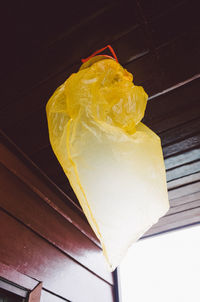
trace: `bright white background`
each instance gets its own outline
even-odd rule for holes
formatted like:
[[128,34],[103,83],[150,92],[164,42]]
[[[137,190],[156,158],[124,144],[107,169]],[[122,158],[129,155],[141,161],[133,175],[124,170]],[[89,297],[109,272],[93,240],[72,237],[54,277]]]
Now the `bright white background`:
[[176,231],[166,233],[162,235],[139,241],[130,248],[119,269],[121,281],[122,302],[200,302],[200,225],[192,227],[186,228]]

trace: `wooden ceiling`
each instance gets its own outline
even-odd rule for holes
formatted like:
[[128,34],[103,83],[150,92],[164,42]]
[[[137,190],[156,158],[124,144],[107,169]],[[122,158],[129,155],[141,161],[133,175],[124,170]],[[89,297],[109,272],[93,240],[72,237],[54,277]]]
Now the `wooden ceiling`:
[[133,73],[135,84],[143,86],[148,94],[149,99],[144,122],[161,137],[165,160],[171,209],[164,218],[148,232],[146,236],[199,222],[200,218],[200,95],[199,91],[200,83],[200,50],[199,1],[187,0],[150,0],[112,1],[104,0],[88,1],[47,0],[39,1],[22,1],[4,2],[1,44],[3,62],[1,69],[2,73],[1,80],[2,85],[0,102],[0,128],[60,189],[68,195],[78,204],[77,200],[64,174],[51,149],[49,142],[45,108],[46,103],[54,91],[72,72],[77,71],[81,63],[80,59],[86,57],[96,50],[108,44],[112,45],[116,52],[121,64]]

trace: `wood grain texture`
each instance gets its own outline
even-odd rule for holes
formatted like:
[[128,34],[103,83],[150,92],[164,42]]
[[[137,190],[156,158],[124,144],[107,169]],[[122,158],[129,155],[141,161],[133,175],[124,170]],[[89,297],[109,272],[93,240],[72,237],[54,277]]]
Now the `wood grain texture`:
[[185,166],[188,164],[193,162],[196,166],[196,163],[198,166],[198,163],[197,163],[200,159],[200,148],[195,148],[195,149],[183,153],[169,158],[165,159],[165,164],[167,171],[170,171],[171,169],[180,168]]
[[31,278],[26,275],[21,273],[9,264],[11,263],[5,264],[7,263],[0,262],[0,277],[13,283],[18,285],[19,286],[28,290],[31,291],[37,286],[39,282]]
[[8,170],[4,166],[0,165],[0,181],[1,185],[0,190],[0,194],[1,198],[0,203],[0,207],[2,208],[18,219],[35,232],[82,265],[110,283],[113,284],[112,274],[108,272],[102,250],[87,237],[62,216],[53,209],[26,186],[14,175]]
[[200,116],[198,119],[194,119],[191,121],[181,124],[181,125],[168,130],[161,133],[160,136],[162,144],[162,147],[168,146],[173,144],[174,143],[183,141],[184,139],[192,137],[199,133],[200,133]]
[[[199,117],[200,112],[199,103],[199,92],[200,78],[198,78],[191,82],[180,87],[155,98],[149,100],[145,114],[143,122],[152,128],[159,133],[160,133],[181,124],[183,124],[195,118]],[[193,112],[194,108],[196,112],[196,116],[194,118]],[[192,107],[193,109],[191,113]]]
[[[197,100],[193,104],[190,98],[190,104],[188,101],[188,106],[183,107],[181,103],[180,106],[181,110],[179,109],[173,111],[168,114],[168,110],[166,108],[166,115],[164,115],[159,118],[159,113],[158,115],[155,119],[150,122],[148,120],[146,123],[149,127],[159,135],[161,135],[161,133],[170,129],[172,129],[185,123],[194,119],[199,118],[200,113],[199,104],[199,100]],[[169,108],[171,108],[171,104],[169,102]],[[170,95],[167,96],[170,98]],[[146,108],[148,109],[150,106]],[[178,95],[177,98],[179,98]]]
[[199,181],[200,181],[200,174],[199,172],[197,173],[191,174],[191,175],[180,178],[169,182],[168,181],[167,188],[168,186],[168,190],[173,190],[175,188],[181,187],[187,184],[195,183]]
[[197,161],[191,162],[188,163],[181,166],[178,166],[167,171],[167,180],[170,181],[177,179],[181,177],[187,176],[200,171],[200,162],[198,159]]
[[182,197],[188,195],[192,194],[193,193],[200,192],[200,178],[197,182],[190,184],[185,185],[181,187],[175,188],[171,190],[168,192],[169,198],[170,200]]
[[165,158],[169,157],[176,154],[187,151],[200,146],[200,133],[198,133],[188,138],[186,138],[176,143],[174,143],[168,146],[164,147],[163,148],[163,154]]
[[[12,153],[9,148],[5,146],[2,141],[0,146],[1,156],[1,162],[0,177],[2,185],[1,188],[1,206],[7,211],[44,237],[63,251],[82,264],[92,270],[95,274],[99,275],[107,281],[113,284],[112,274],[107,271],[104,258],[101,251],[99,242],[87,222],[82,212],[69,201],[68,206],[66,201],[61,200],[66,196],[56,193],[52,188],[52,184],[38,173],[37,169],[30,169],[31,163],[26,160],[22,156],[20,161],[16,154]],[[17,201],[15,196],[18,196]]]
[[162,80],[159,74],[159,67],[157,58],[155,54],[153,53],[149,53],[135,60],[134,60],[125,66],[127,70],[133,74],[134,80],[135,85],[142,85],[147,92],[149,96],[156,94],[157,92],[162,90]]
[[[197,28],[198,24],[197,13],[198,15],[198,3],[195,1],[183,1],[172,9],[170,9],[160,16],[155,19],[151,22],[150,21],[150,26],[152,30],[153,39],[156,47],[157,48],[170,43],[179,37],[181,32],[183,34],[189,32],[190,34]],[[186,20],[190,20],[190,22],[186,22]],[[178,23],[177,20],[177,15],[178,17]]]
[[162,16],[172,11],[178,6],[182,4],[183,0],[166,1],[161,3],[160,1],[148,0],[150,1],[143,0],[139,0],[139,2],[146,18],[147,22],[149,22],[153,20],[159,16]]
[[[109,42],[117,39],[129,30],[129,28],[136,25],[140,19],[137,13],[137,7],[135,1],[128,1],[126,4],[122,2],[116,2],[101,14],[96,14],[93,19],[89,19],[76,29],[65,34],[46,47],[39,47],[26,64],[22,60],[22,64],[10,74],[9,81],[12,86],[12,90],[6,88],[3,92],[3,96],[9,99],[10,101],[28,91],[35,86],[47,79],[52,75],[68,69],[73,64],[79,62],[82,57],[86,57],[93,51],[101,47]],[[4,79],[3,85],[7,88],[9,83]],[[68,14],[71,14],[69,5],[69,7],[66,11],[66,19]],[[30,42],[31,36],[26,39]],[[53,18],[60,18],[60,16],[58,15]],[[32,49],[28,49],[30,53]],[[17,76],[19,73],[21,76]]]
[[[149,53],[149,49],[148,40],[147,42],[148,37],[142,26],[136,26],[136,28],[134,28],[124,35],[119,39],[113,42],[112,45],[113,49],[116,49],[118,54],[119,54],[120,62],[122,65],[127,64],[139,58],[144,56],[144,55]],[[137,41],[137,43],[134,42]]]
[[189,195],[182,196],[178,198],[172,199],[170,202],[170,203],[173,209],[173,207],[175,207],[186,204],[196,201],[200,199],[200,192],[198,191],[195,193],[193,193]]
[[70,74],[78,70],[79,65],[74,65],[70,68],[62,72],[55,76],[50,77],[48,80],[35,87],[26,93],[19,97],[15,99],[12,103],[6,102],[3,107],[0,111],[0,123],[1,129],[5,130],[11,126],[17,124],[21,120],[25,120],[34,113],[42,109],[44,110],[47,101],[51,96],[56,89],[64,82]]
[[[107,270],[101,250],[97,241],[88,233],[84,231],[86,225],[90,229],[87,223],[85,225],[85,219],[81,219],[81,211],[70,202],[67,208],[65,202],[63,207],[59,208],[59,203],[62,205],[60,198],[62,194],[52,189],[52,183],[43,175],[39,171],[12,143],[7,140],[5,136],[1,135],[1,139],[0,150],[1,154],[0,175],[0,194],[1,198],[0,205],[0,219],[2,227],[0,230],[0,257],[4,263],[9,264],[9,268],[14,267],[22,276],[27,275],[28,280],[36,279],[44,282],[44,289],[51,291],[51,301],[61,300],[78,301],[97,301],[102,298],[109,302],[115,301],[115,298],[112,274]],[[40,293],[36,291],[31,292],[29,296],[30,301],[38,301]],[[13,282],[19,277],[14,273]],[[49,202],[49,198],[48,194],[50,194],[53,202]],[[38,288],[34,286],[35,289],[41,289],[41,283]]]
[[[194,209],[200,207],[200,199],[199,199],[197,200],[196,200],[182,204],[181,204],[177,206],[171,206],[171,207],[166,216],[173,215],[173,214],[182,212],[188,210]],[[200,193],[197,194],[200,195]],[[195,195],[194,193],[193,196]],[[190,196],[191,198],[191,195]]]
[[[195,75],[195,74],[199,74],[200,68],[200,64],[198,60],[198,56],[200,44],[199,40],[200,36],[200,33],[198,29],[194,29],[183,36],[182,35],[170,44],[158,50],[160,60],[159,65],[163,72],[163,90],[171,86],[177,83],[181,82]],[[186,49],[182,52],[183,47]],[[188,61],[188,57],[190,58]]]
[[143,237],[147,237],[160,233],[172,230],[179,228],[188,226],[194,224],[200,223],[200,206],[196,208],[190,209],[185,211],[179,212],[172,215],[166,216],[160,219],[159,222],[148,231],[147,231]]
[[[50,206],[67,220],[75,226],[84,234],[99,246],[99,242],[88,224],[82,211],[65,195],[56,187],[50,181],[39,169],[35,166],[18,150],[3,136],[0,136],[1,140],[0,149],[1,155],[0,162],[5,166],[13,173],[23,182],[31,188],[31,190],[37,194]],[[6,141],[8,145],[5,144],[5,140]],[[13,149],[14,151],[10,151]]]
[[94,301],[114,301],[113,292],[113,287],[96,276],[65,255],[51,244],[44,240],[21,223],[1,210],[0,213],[0,219],[1,223],[4,227],[0,229],[0,240],[1,242],[0,257],[2,261],[14,267],[17,267],[19,272],[29,276],[38,280],[43,280],[43,287],[48,290],[58,295],[71,301],[83,302]]

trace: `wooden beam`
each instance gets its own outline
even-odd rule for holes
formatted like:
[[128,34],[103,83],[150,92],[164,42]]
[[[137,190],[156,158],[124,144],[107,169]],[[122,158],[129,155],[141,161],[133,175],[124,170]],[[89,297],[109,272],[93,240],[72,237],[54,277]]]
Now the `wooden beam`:
[[58,248],[64,253],[72,258],[91,271],[112,284],[113,284],[112,274],[108,272],[101,248],[99,247],[71,223],[62,216],[45,202],[28,187],[23,184],[19,179],[3,166],[0,163],[0,181],[1,185],[0,190],[0,207],[2,208],[27,226],[46,240]]
[[94,296],[96,302],[107,301],[109,302],[114,301],[113,286],[103,280],[85,268],[62,252],[53,245],[45,240],[22,223],[4,211],[0,209],[0,219],[1,223],[4,227],[0,229],[0,240],[1,244],[0,249],[0,258],[3,263],[9,263],[9,266],[13,267],[23,274],[37,280],[42,280],[44,289],[71,301],[84,302],[94,302]]
[[181,178],[179,178],[175,180],[171,181],[167,183],[168,190],[170,190],[174,189],[178,187],[185,186],[183,185],[189,184],[200,181],[200,172],[198,172]]
[[28,290],[28,291],[32,291],[38,284],[39,282],[24,274],[18,271],[11,265],[6,264],[2,262],[0,262],[0,277],[13,283],[19,286]]
[[28,302],[40,302],[41,293],[42,287],[42,282],[41,282],[29,293]]
[[87,222],[83,213],[79,207],[66,195],[52,182],[51,182],[49,178],[20,151],[15,145],[8,141],[4,134],[1,131],[0,140],[0,151],[1,155],[0,162],[3,165],[15,175],[34,192],[45,202],[56,211],[77,228],[91,240],[100,247],[100,244],[91,228]]

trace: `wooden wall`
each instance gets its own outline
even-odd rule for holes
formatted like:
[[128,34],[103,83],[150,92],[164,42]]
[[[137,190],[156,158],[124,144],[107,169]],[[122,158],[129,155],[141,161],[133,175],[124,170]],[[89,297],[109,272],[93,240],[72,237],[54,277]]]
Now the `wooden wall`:
[[169,198],[170,202],[170,209],[165,217],[161,218],[159,222],[144,235],[147,236],[200,222],[200,100],[199,95],[200,79],[198,78],[157,98],[152,98],[149,102],[145,122],[154,130],[158,133],[161,138],[165,162]]
[[[86,302],[101,301],[115,301],[115,294],[113,274],[107,270],[105,262],[100,245],[95,236],[78,207],[61,192],[29,161],[8,142],[3,135],[0,138],[0,152],[1,156],[0,163],[0,221],[1,225],[0,230],[0,275],[5,278],[4,269],[2,267],[2,263],[15,271],[38,281],[43,283],[42,302],[60,302],[64,299],[68,301]],[[18,276],[14,279],[9,281],[18,281]]]

